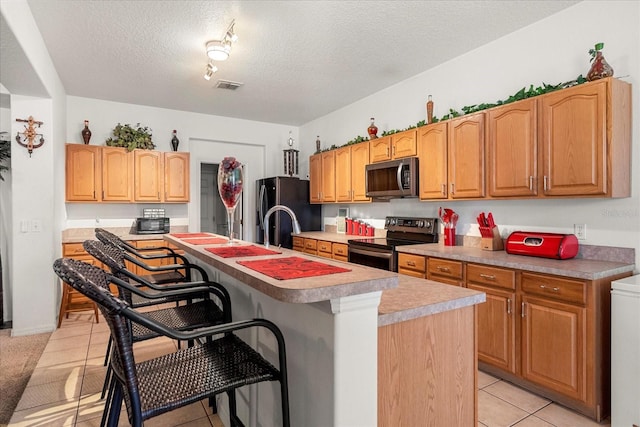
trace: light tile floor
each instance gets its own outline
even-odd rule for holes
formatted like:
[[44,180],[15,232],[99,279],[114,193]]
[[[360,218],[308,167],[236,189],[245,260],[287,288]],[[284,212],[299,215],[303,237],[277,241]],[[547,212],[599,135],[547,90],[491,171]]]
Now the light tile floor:
[[[88,427],[99,426],[104,404],[100,396],[106,369],[103,365],[106,346],[109,334],[107,324],[102,320],[96,324],[92,314],[72,313],[52,335],[8,426],[15,427],[52,426],[67,426]],[[479,426],[494,427],[508,426],[527,427],[570,427],[609,426],[609,423],[599,424],[563,407],[483,372],[479,372],[478,410]],[[180,426],[185,427],[219,427],[224,426],[207,405],[206,400],[144,422],[147,427]],[[176,343],[168,339],[160,338],[136,344],[134,348],[137,360],[143,360],[176,350]],[[126,411],[123,406],[119,425],[128,425]]]

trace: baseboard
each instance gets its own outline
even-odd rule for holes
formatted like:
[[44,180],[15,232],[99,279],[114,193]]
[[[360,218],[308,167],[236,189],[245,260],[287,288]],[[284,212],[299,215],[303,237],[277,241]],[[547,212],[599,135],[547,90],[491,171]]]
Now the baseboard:
[[11,336],[22,336],[33,335],[43,333],[49,333],[53,332],[57,329],[57,325],[53,325],[46,326],[41,326],[36,328],[32,328],[20,329],[12,328]]

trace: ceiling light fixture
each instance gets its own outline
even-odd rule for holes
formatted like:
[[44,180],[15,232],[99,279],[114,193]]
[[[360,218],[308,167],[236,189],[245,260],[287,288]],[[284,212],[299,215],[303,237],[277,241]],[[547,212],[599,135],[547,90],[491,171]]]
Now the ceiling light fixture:
[[210,80],[212,76],[218,69],[211,61],[223,61],[227,60],[231,53],[232,43],[235,43],[239,39],[235,32],[235,19],[229,26],[222,40],[214,40],[206,42],[206,51],[209,61],[204,76],[204,80]]
[[213,65],[214,64],[210,61],[207,65],[206,70],[204,75],[204,79],[208,81],[209,80],[211,79],[212,75],[218,71],[218,70],[217,66]]

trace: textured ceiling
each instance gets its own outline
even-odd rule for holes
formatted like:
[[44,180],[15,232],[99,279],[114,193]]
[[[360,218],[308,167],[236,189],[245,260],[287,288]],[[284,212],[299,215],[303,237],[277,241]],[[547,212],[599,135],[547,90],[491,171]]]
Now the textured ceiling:
[[[285,1],[138,1],[27,0],[67,93],[71,95],[291,125],[303,124],[573,5],[576,1]],[[233,19],[239,39],[228,60],[219,64],[219,72],[209,81],[202,79],[207,60],[204,47],[207,40],[220,39]],[[236,91],[214,89],[218,78],[245,83]]]

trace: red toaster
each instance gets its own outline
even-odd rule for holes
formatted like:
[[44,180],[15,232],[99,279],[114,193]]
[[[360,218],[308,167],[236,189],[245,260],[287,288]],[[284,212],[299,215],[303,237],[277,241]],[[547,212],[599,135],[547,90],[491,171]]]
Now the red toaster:
[[507,239],[505,249],[508,254],[532,256],[556,259],[569,259],[574,257],[578,254],[579,246],[578,241],[575,235],[571,234],[546,233],[542,232],[536,232],[514,231]]

